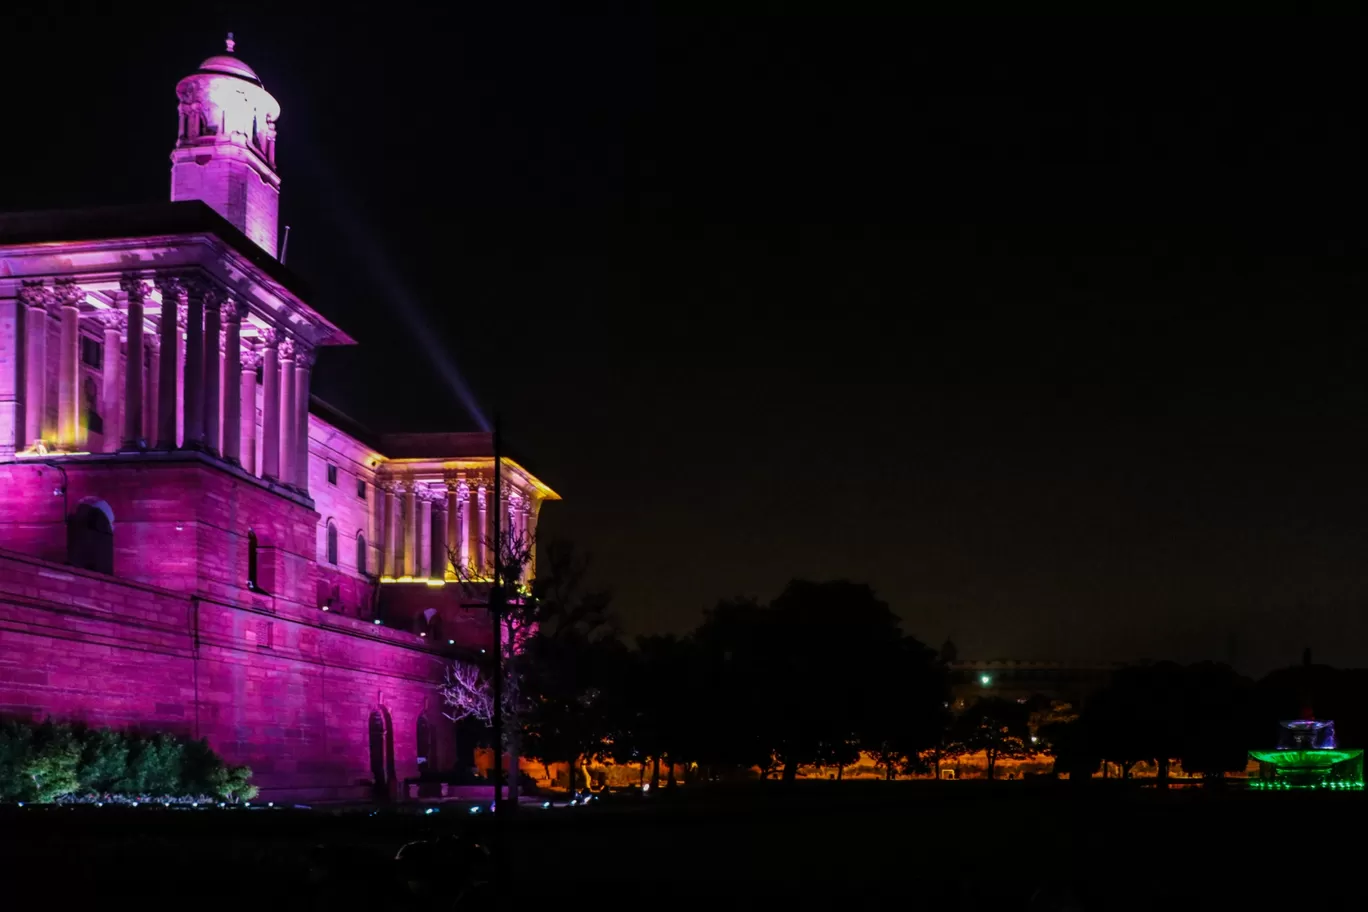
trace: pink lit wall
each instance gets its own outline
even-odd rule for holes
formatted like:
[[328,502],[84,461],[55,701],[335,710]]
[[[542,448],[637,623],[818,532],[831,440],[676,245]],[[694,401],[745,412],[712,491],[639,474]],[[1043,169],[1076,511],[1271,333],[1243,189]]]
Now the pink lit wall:
[[0,551],[0,714],[78,720],[93,724],[171,731],[205,738],[231,761],[251,764],[264,796],[309,799],[366,797],[372,776],[368,729],[371,713],[382,712],[393,727],[395,781],[417,775],[417,719],[424,716],[437,738],[435,765],[440,767],[454,758],[451,726],[443,723],[432,682],[440,679],[442,658],[410,644],[412,636],[344,617],[271,611],[264,607],[243,608],[64,567]]

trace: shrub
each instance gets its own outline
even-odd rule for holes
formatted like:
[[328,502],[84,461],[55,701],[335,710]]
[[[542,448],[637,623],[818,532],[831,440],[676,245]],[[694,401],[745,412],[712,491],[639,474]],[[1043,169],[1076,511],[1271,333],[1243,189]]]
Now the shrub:
[[250,801],[258,792],[250,782],[251,770],[246,766],[229,767],[205,740],[187,741],[164,733],[148,736],[105,729],[75,728],[49,721],[39,724],[0,720],[0,801],[50,802],[58,799],[75,800],[95,796],[120,796],[161,801],[202,800],[207,796],[223,801]]

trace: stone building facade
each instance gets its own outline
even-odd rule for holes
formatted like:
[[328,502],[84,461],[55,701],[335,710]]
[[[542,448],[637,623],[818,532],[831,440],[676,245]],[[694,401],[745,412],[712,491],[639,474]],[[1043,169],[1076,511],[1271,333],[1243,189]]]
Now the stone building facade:
[[503,460],[504,503],[493,503],[493,446],[488,433],[374,436],[310,395],[314,359],[354,340],[311,306],[307,286],[276,259],[279,178],[275,169],[277,104],[234,50],[210,58],[177,86],[180,120],[172,161],[172,202],[133,207],[0,215],[0,714],[162,730],[205,738],[231,761],[251,764],[266,797],[354,798],[460,762],[452,726],[442,716],[435,687],[449,658],[487,648],[489,626],[467,581],[487,574],[489,530],[497,508],[507,529],[533,536],[541,504],[558,495],[514,461]]

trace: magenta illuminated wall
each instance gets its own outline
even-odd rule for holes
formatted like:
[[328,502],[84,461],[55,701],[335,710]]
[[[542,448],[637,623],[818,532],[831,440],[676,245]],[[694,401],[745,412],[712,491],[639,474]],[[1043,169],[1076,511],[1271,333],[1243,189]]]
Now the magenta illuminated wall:
[[[444,590],[422,588],[423,604],[390,606],[396,626],[377,626],[369,619],[318,609],[318,593],[332,571],[315,562],[317,514],[307,506],[197,456],[64,459],[61,468],[25,461],[0,467],[0,714],[64,719],[200,735],[234,762],[249,763],[267,794],[312,798],[367,796],[372,775],[368,728],[372,713],[381,712],[392,727],[395,748],[392,782],[417,775],[417,723],[423,716],[439,739],[431,761],[436,768],[453,761],[452,727],[441,718],[435,687],[442,677],[444,644],[416,636],[408,622],[429,604],[441,606]],[[64,511],[94,499],[107,504],[115,518],[115,576],[109,577],[61,565],[66,555]],[[262,592],[246,588],[247,530],[258,535]],[[473,619],[449,630],[466,648],[479,649],[482,626]],[[343,574],[343,582],[356,588],[360,582]]]

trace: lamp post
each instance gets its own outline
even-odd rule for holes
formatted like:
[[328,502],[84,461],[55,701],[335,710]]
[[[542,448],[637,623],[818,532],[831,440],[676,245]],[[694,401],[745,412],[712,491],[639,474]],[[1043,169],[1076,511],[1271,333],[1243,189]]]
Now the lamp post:
[[503,810],[502,765],[502,648],[501,644],[504,595],[501,586],[501,469],[501,447],[500,418],[496,413],[493,424],[493,450],[494,454],[492,546],[494,550],[492,579],[489,600],[489,609],[493,634],[492,734],[493,750],[494,812],[497,817]]

